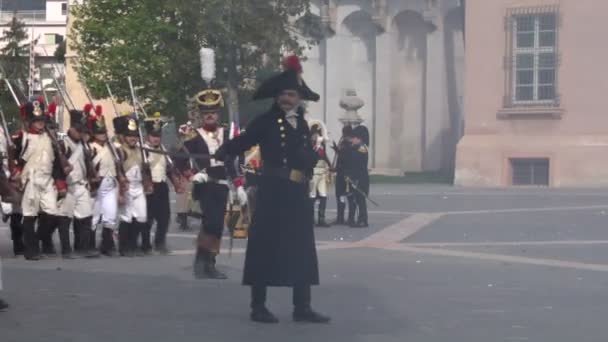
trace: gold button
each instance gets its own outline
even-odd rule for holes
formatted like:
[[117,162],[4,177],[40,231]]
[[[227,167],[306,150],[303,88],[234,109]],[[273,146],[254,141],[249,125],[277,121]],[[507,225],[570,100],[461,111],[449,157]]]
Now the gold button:
[[287,136],[284,134],[285,133],[281,134],[281,138],[285,138]]
[[285,142],[281,142],[281,147],[285,147],[286,145],[286,143]]
[[286,130],[285,129],[285,127],[281,126],[280,129],[282,131]]
[[285,157],[283,160],[283,163],[287,164],[285,163],[287,163],[287,159]]
[[284,123],[283,122],[283,120],[284,119],[280,118],[276,121],[280,124]]

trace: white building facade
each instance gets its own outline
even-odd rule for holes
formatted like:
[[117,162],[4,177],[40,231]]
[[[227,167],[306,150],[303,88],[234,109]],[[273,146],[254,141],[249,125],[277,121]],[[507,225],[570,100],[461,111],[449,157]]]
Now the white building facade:
[[[39,92],[43,89],[55,90],[52,75],[59,76],[63,73],[63,63],[57,63],[54,57],[54,54],[58,44],[65,40],[67,35],[67,24],[68,0],[45,0],[41,1],[32,1],[22,7],[7,6],[3,7],[0,1],[0,30],[3,32],[9,29],[13,17],[15,13],[18,19],[25,23],[28,36],[27,42],[36,41],[34,47],[36,71],[34,90]],[[4,43],[0,42],[0,48]]]
[[377,173],[394,174],[425,171],[453,170],[457,140],[462,136],[463,122],[462,110],[464,58],[464,3],[460,0],[313,0],[313,13],[320,16],[326,33],[325,38],[306,53],[307,59],[304,65],[304,76],[310,87],[321,94],[320,102],[308,105],[309,115],[326,122],[334,140],[339,139],[342,126],[338,119],[344,114],[338,103],[346,90],[353,89],[366,104],[359,112],[370,132],[370,166]]

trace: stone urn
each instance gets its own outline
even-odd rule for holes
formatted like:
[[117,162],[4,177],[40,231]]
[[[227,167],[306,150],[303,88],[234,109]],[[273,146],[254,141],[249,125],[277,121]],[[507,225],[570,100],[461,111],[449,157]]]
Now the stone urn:
[[357,125],[363,122],[363,119],[358,115],[358,110],[364,106],[364,101],[357,96],[356,90],[352,89],[346,89],[339,103],[341,108],[345,110],[344,115],[338,120],[344,125]]

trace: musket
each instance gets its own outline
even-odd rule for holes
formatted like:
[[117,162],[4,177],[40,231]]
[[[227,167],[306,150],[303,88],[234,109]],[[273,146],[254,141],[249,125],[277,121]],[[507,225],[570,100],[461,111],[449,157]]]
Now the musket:
[[373,200],[364,192],[360,189],[358,187],[348,176],[346,177],[345,178],[346,182],[356,191],[360,194],[364,196],[369,202],[373,204],[377,207],[379,207],[379,204]]
[[[144,146],[144,142],[142,126],[141,122],[138,122],[138,134],[140,147],[140,151],[143,163],[142,168],[142,182],[144,186],[144,191],[148,194],[153,193],[153,186],[149,161],[147,155],[143,150]],[[132,99],[133,103],[133,108],[137,117],[138,121],[140,121],[141,115],[142,114],[138,115],[137,106],[138,101],[137,100],[132,82],[131,76],[128,76],[128,81],[130,89]]]
[[21,105],[17,95],[14,90],[9,80],[5,78],[4,80],[10,92],[13,97],[14,100],[18,107],[21,107]]
[[[106,142],[114,158],[117,175],[119,186],[119,191],[122,197],[128,189],[128,183],[124,169],[123,164],[123,160],[122,156],[118,152],[112,142],[108,140]],[[106,82],[106,88],[110,97],[111,102],[115,112],[115,117],[119,115],[117,107],[114,101],[114,98],[111,90],[108,84]]]

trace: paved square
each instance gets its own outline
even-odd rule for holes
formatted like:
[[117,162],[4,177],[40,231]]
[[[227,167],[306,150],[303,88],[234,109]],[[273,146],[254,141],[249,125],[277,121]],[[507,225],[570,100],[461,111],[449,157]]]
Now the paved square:
[[[313,303],[318,310],[331,315],[334,321],[328,326],[299,325],[291,322],[290,292],[284,288],[270,290],[269,306],[282,320],[278,326],[261,326],[248,321],[248,289],[240,285],[245,241],[236,241],[233,255],[230,259],[225,251],[218,260],[231,279],[221,282],[193,280],[191,265],[195,232],[179,232],[173,229],[169,239],[175,255],[127,259],[71,260],[51,259],[33,263],[11,257],[7,229],[0,227],[0,253],[3,257],[5,288],[1,295],[12,304],[11,310],[0,314],[0,341],[62,342],[67,341],[281,341],[464,341],[468,342],[509,341],[607,341],[608,331],[605,321],[608,311],[608,190],[554,190],[538,189],[476,190],[439,186],[411,186],[375,185],[371,194],[381,207],[370,206],[370,229],[352,229],[343,226],[317,230],[322,286],[313,289]],[[328,216],[331,220],[336,212],[330,210]]]

